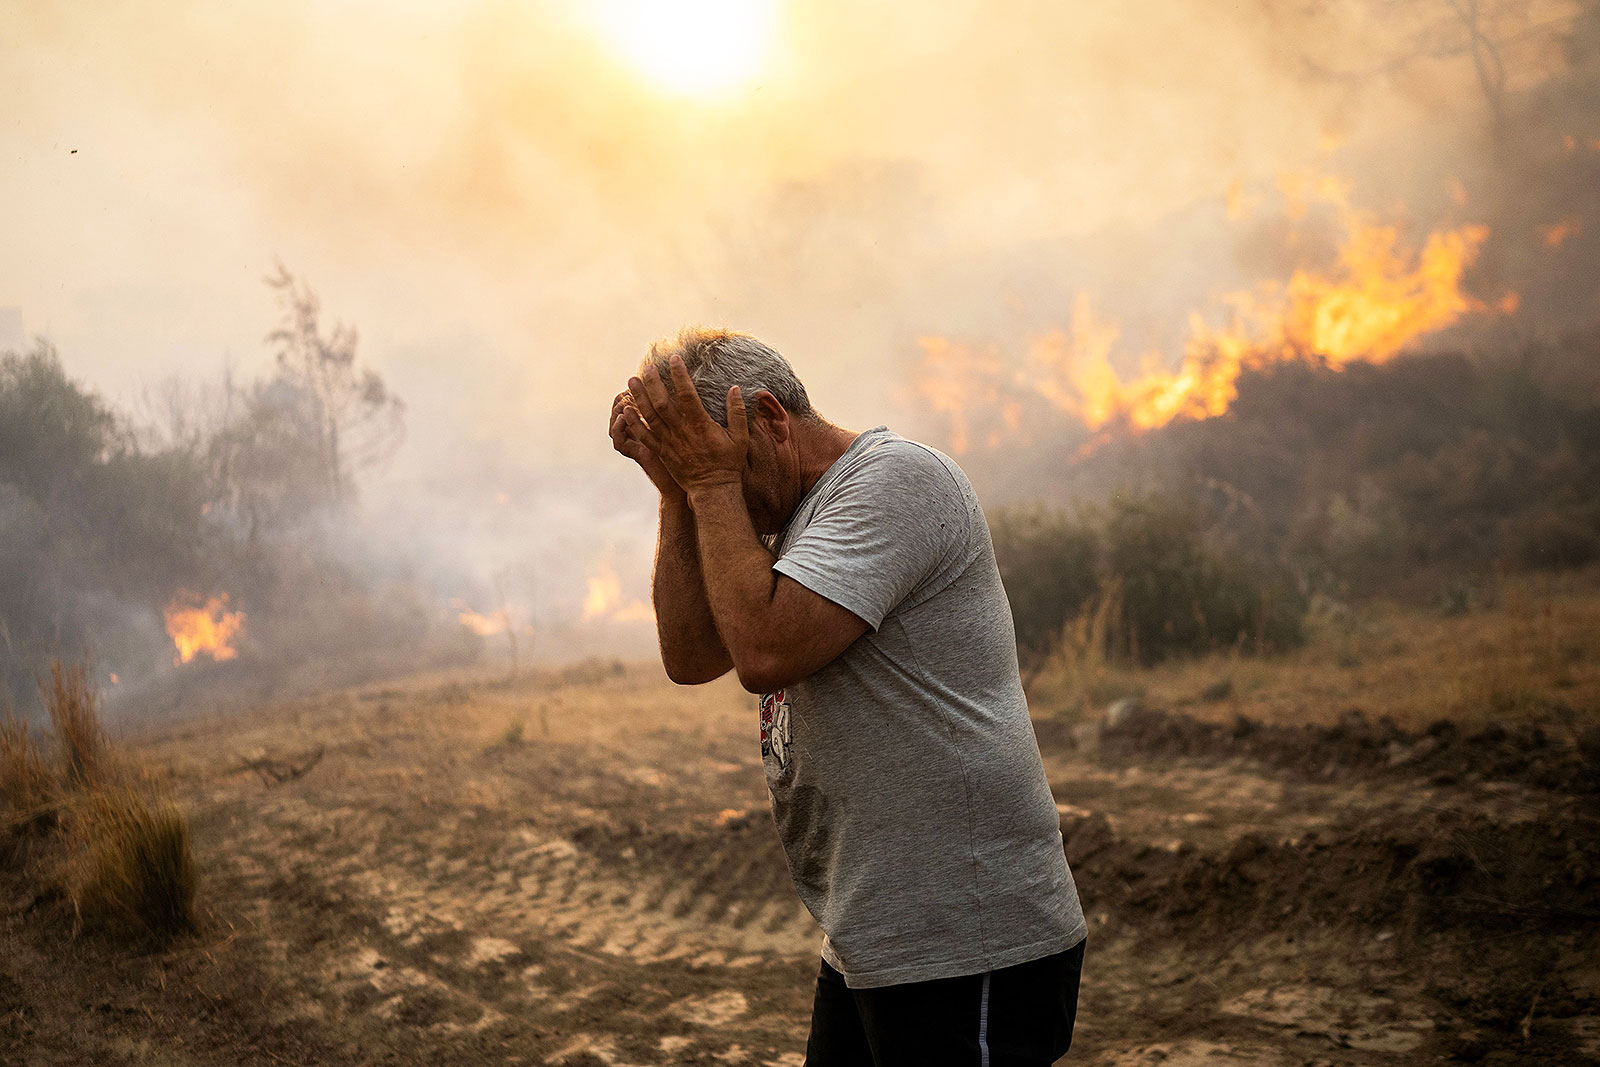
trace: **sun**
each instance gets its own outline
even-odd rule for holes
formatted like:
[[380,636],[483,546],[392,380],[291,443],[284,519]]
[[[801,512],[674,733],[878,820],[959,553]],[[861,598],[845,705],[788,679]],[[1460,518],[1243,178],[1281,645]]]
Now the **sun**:
[[600,28],[611,43],[648,80],[664,91],[689,96],[707,96],[751,83],[759,71],[771,43],[776,21],[778,0],[608,0],[595,6]]

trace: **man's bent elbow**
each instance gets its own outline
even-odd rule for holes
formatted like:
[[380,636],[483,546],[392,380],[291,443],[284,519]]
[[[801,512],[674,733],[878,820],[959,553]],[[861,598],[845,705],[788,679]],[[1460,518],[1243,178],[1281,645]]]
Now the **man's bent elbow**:
[[743,688],[754,694],[761,695],[781,689],[794,681],[791,670],[775,656],[759,655],[748,657],[735,664],[736,673]]
[[671,662],[664,659],[663,665],[669,680],[679,685],[687,686],[704,684],[715,680],[727,672],[728,668],[726,664],[715,666],[707,664]]

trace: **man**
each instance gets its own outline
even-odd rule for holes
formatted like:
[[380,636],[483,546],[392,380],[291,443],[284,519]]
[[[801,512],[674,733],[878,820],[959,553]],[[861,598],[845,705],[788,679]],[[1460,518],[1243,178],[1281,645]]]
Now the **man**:
[[795,886],[825,933],[806,1061],[810,1065],[1029,1067],[1052,1063],[1071,1043],[1086,929],[1019,679],[1012,622],[982,510],[966,477],[950,458],[880,427],[857,435],[820,417],[784,357],[749,335],[691,328],[656,346],[613,404],[610,432],[615,449],[637,462],[660,491],[660,529],[652,588],[664,666],[678,684],[707,683],[731,670],[759,700],[762,752],[773,811]]

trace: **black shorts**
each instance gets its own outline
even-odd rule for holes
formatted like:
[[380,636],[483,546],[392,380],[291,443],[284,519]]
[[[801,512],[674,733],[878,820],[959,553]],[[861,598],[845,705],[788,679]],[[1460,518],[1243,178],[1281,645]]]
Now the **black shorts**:
[[841,974],[824,961],[818,978],[805,1067],[1047,1067],[1067,1051],[1073,1034],[1085,941],[1075,947],[1047,957],[987,973],[867,989],[848,989]]

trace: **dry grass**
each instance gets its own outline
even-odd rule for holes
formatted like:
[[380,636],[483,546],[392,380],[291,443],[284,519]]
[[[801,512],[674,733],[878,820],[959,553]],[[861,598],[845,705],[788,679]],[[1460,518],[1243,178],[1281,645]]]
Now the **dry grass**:
[[87,668],[82,664],[65,666],[59,660],[52,665],[50,681],[41,685],[67,780],[81,788],[90,788],[100,783],[107,771],[107,741],[99,719],[99,695],[89,682]]
[[56,783],[28,725],[13,716],[9,716],[0,726],[0,871],[27,866],[33,851],[33,843],[52,827],[55,815]]
[[0,725],[0,796],[4,802],[3,849],[7,862],[44,897],[64,896],[83,926],[142,939],[165,940],[192,927],[196,883],[187,824],[179,810],[146,775],[120,757],[108,740],[99,718],[100,699],[83,666],[56,663],[41,688],[52,729],[53,754],[42,753],[28,725],[12,719]]
[[1029,690],[1037,711],[1072,716],[1098,713],[1117,697],[1134,696],[1204,718],[1224,719],[1239,715],[1275,722],[1331,721],[1353,707],[1373,716],[1388,715],[1411,729],[1444,717],[1467,723],[1512,722],[1563,716],[1600,719],[1600,570],[1557,576],[1520,576],[1502,580],[1483,609],[1455,614],[1379,603],[1326,612],[1314,619],[1307,646],[1280,656],[1259,659],[1228,652],[1141,669],[1098,661],[1069,635],[1060,653]]
[[7,819],[27,819],[50,804],[54,793],[52,775],[28,725],[13,715],[0,724],[0,799]]
[[187,823],[176,807],[166,798],[148,796],[127,787],[88,792],[75,802],[69,823],[70,859],[66,867],[65,889],[75,914],[86,927],[115,933],[164,940],[192,929],[195,875]]
[[1121,631],[1121,596],[1119,583],[1108,584],[1090,603],[1087,610],[1064,627],[1056,651],[1028,682],[1030,696],[1036,704],[1052,708],[1069,718],[1077,718],[1120,697],[1143,695],[1143,689],[1131,676],[1137,672],[1117,667],[1107,655],[1110,635]]

